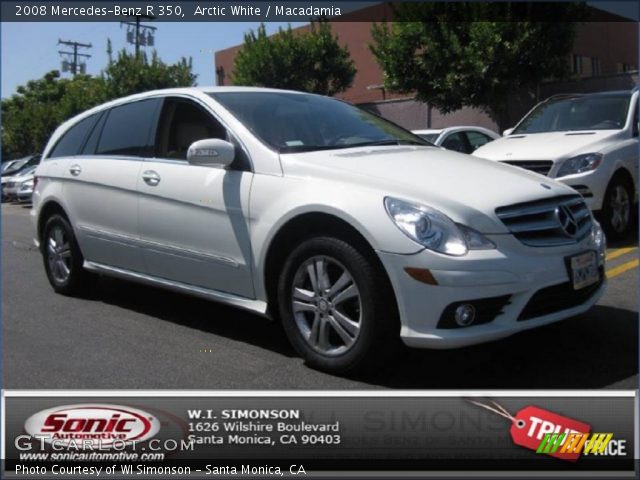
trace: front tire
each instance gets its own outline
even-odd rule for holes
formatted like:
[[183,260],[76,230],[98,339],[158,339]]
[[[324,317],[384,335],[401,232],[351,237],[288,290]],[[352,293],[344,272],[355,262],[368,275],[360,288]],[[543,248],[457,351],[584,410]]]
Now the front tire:
[[311,367],[334,373],[352,373],[369,369],[386,359],[399,343],[399,326],[397,309],[384,272],[357,249],[342,240],[331,237],[317,237],[303,242],[293,250],[285,262],[278,284],[279,308],[285,332],[296,350]]
[[43,229],[41,248],[45,270],[50,284],[57,293],[68,295],[78,295],[86,293],[95,280],[95,276],[88,272],[83,267],[84,259],[78,245],[72,228],[67,219],[59,214],[53,214],[46,222]]
[[623,238],[629,232],[632,222],[632,197],[632,188],[628,181],[622,176],[615,176],[611,181],[606,191],[603,203],[602,216],[603,227],[608,239],[613,240],[618,240]]

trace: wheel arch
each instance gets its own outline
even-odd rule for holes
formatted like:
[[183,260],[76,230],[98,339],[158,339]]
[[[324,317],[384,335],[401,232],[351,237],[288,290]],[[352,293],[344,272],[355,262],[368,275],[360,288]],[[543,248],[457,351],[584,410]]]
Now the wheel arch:
[[48,218],[55,214],[59,214],[66,218],[69,222],[69,216],[61,204],[56,200],[52,199],[47,201],[44,205],[40,206],[38,215],[37,220],[37,237],[40,242],[42,241],[42,235],[44,226]]
[[614,179],[620,178],[624,180],[628,184],[631,189],[631,197],[634,202],[637,198],[637,191],[633,176],[629,170],[624,166],[619,166],[612,175],[607,188],[610,186]]
[[288,254],[303,240],[319,236],[331,236],[347,242],[363,254],[380,272],[383,279],[388,283],[389,291],[393,293],[393,301],[396,302],[395,293],[388,275],[374,248],[361,231],[347,221],[331,213],[314,211],[301,213],[289,219],[280,227],[271,240],[267,248],[262,275],[262,280],[270,315],[278,319],[277,280]]

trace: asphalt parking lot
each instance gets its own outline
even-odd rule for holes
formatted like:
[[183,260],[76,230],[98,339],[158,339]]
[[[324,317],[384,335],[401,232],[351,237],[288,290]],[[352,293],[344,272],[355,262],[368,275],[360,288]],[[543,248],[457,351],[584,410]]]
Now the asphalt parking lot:
[[278,326],[253,315],[228,307],[136,284],[102,278],[92,295],[86,299],[69,298],[54,294],[46,279],[39,254],[33,245],[27,206],[2,204],[2,307],[4,371],[4,389],[364,389],[381,387],[414,389],[593,388],[636,389],[638,384],[638,237],[613,246],[608,251],[607,273],[610,287],[596,307],[585,315],[489,344],[452,351],[406,351],[384,369],[364,377],[346,379],[310,370],[295,354]]

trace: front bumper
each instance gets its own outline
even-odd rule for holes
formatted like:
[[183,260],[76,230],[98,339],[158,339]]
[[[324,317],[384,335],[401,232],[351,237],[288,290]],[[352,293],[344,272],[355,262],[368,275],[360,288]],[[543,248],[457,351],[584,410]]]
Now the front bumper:
[[[595,305],[607,285],[603,275],[604,263],[604,252],[598,252],[602,282],[584,291],[571,301],[559,303],[556,309],[544,306],[545,294],[562,293],[570,280],[566,262],[567,257],[595,249],[590,237],[571,247],[553,248],[527,248],[511,235],[488,236],[499,246],[496,250],[472,251],[462,257],[450,257],[425,250],[413,255],[402,255],[377,252],[388,273],[396,295],[401,319],[401,337],[408,346],[426,348],[456,348],[500,339],[525,330],[548,324],[583,313]],[[488,322],[458,328],[443,328],[442,320],[447,314],[446,309],[459,302],[495,303],[498,298],[501,304]],[[427,268],[438,285],[420,282],[406,273],[405,268]]]
[[588,207],[593,211],[598,211],[602,209],[603,201],[610,178],[610,173],[604,164],[599,167],[595,170],[582,173],[564,176],[565,177],[554,178],[554,180],[565,184],[577,190],[583,197]]

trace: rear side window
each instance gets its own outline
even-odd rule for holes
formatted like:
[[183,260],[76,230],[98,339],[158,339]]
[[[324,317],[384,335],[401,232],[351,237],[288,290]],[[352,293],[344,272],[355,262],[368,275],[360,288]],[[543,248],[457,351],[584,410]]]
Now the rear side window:
[[463,153],[469,153],[470,148],[468,147],[466,139],[462,132],[457,132],[449,135],[444,141],[441,146],[446,149],[451,150]]
[[472,148],[472,151],[474,151],[480,147],[492,141],[492,138],[482,133],[475,131],[467,131],[466,133],[468,141]]
[[70,128],[58,141],[49,155],[49,158],[77,155],[80,151],[87,136],[94,126],[99,118],[99,114],[95,114],[80,121]]
[[157,111],[161,101],[160,99],[148,99],[112,108],[108,114],[98,142],[97,154],[131,156],[151,156],[153,152],[153,141]]

